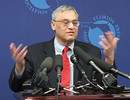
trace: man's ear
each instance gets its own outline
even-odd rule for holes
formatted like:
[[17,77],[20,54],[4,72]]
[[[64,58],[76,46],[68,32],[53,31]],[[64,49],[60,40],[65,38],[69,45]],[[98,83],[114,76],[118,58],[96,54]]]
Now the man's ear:
[[56,25],[54,21],[51,21],[51,26],[53,31],[54,30],[55,32],[56,26]]

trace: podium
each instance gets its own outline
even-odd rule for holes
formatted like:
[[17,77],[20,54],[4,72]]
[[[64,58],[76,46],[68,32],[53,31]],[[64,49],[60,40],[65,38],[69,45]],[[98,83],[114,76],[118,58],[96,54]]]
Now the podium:
[[[90,95],[73,95],[67,96],[69,95],[64,96],[60,96],[59,95],[58,100],[130,100],[130,93],[123,93],[119,94],[104,94]],[[19,92],[17,93],[15,93],[14,96],[19,100],[56,100],[56,96],[24,96]]]

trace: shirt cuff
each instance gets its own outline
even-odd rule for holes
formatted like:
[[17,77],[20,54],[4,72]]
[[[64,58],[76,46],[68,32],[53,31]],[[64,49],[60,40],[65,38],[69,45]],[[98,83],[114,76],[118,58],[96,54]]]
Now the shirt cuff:
[[24,70],[19,74],[16,69],[15,67],[15,76],[19,79],[22,77]]

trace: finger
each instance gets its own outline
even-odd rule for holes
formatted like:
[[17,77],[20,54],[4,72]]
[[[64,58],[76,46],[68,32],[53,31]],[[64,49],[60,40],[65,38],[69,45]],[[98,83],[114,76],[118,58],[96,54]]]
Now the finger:
[[99,37],[103,43],[105,45],[109,45],[109,42],[104,35],[103,35],[99,36]]
[[105,32],[105,34],[107,38],[108,41],[111,42],[113,41],[114,37],[113,32],[109,31],[107,32]]
[[105,44],[101,41],[98,43],[103,47],[101,48],[106,49],[106,45],[103,45]]
[[116,49],[117,44],[119,40],[119,38],[114,38],[113,43],[113,45]]
[[12,55],[13,55],[13,54],[16,49],[16,47],[14,43],[11,43],[10,46],[10,51]]
[[23,57],[27,51],[27,46],[25,46],[21,51],[21,53],[20,51],[16,57],[16,61],[19,62],[20,62],[20,59],[24,59],[24,57]]
[[13,54],[13,58],[15,59],[19,53],[22,47],[22,44],[20,44],[16,49]]
[[27,46],[26,46],[21,50],[22,51],[18,54],[22,56],[27,49]]
[[20,58],[19,61],[22,63],[28,51],[27,49]]

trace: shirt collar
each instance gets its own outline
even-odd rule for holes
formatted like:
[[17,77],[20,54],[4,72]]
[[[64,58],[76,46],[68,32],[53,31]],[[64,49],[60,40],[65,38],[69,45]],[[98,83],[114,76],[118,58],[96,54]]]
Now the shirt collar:
[[[54,40],[55,53],[56,54],[62,54],[63,48],[64,50],[65,46],[58,42],[56,38]],[[70,50],[74,51],[73,50],[74,46],[74,42],[69,46],[68,46]]]

